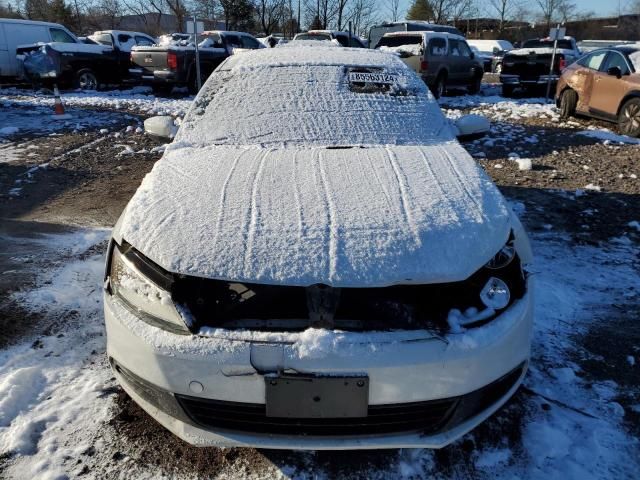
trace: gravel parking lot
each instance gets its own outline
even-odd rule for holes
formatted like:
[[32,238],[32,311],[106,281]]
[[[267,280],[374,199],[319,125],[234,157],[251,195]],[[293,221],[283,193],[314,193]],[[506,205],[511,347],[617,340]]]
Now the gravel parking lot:
[[392,450],[365,452],[302,452],[190,447],[162,428],[120,390],[106,363],[101,308],[102,263],[109,231],[146,173],[162,155],[163,143],[144,134],[140,127],[145,117],[157,114],[185,115],[190,98],[156,99],[143,89],[92,94],[68,93],[64,99],[73,118],[58,124],[49,119],[52,98],[16,89],[0,90],[0,236],[5,247],[0,254],[0,393],[14,401],[0,400],[0,476],[8,478],[239,478],[634,478],[640,466],[640,322],[640,148],[638,140],[617,135],[612,125],[588,119],[560,120],[556,107],[538,98],[503,99],[496,84],[484,84],[480,96],[452,92],[439,102],[450,119],[469,112],[486,115],[493,125],[489,136],[463,144],[503,192],[531,235],[536,258],[537,299],[532,365],[523,387],[494,417],[453,445],[441,450]]

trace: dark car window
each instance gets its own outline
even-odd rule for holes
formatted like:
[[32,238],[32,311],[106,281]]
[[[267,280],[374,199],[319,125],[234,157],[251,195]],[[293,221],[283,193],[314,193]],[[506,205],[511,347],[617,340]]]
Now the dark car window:
[[236,48],[241,48],[243,47],[239,37],[235,35],[225,35],[224,37],[228,46]]
[[428,50],[430,56],[445,56],[447,52],[447,46],[445,38],[433,38],[429,40],[427,51]]
[[607,72],[610,68],[615,67],[619,67],[621,71],[622,75],[626,75],[630,73],[630,69],[627,62],[624,57],[620,53],[616,52],[609,52],[609,53],[603,66],[601,69],[603,72]]
[[303,33],[305,34],[300,34],[296,35],[296,40],[305,40],[324,41],[328,41],[332,40],[330,34],[322,33]]
[[[521,48],[553,48],[554,44],[554,40],[542,39],[534,39],[525,41]],[[562,49],[572,49],[574,48],[571,40],[561,39],[557,43],[557,48]]]
[[606,51],[596,51],[585,56],[578,60],[578,64],[584,67],[589,68],[595,70],[599,70],[605,57],[607,53]]
[[471,50],[465,41],[458,41],[458,44],[460,51],[461,56],[463,56],[467,58],[471,58],[472,54]]
[[462,54],[459,41],[455,39],[449,39],[449,55],[458,57],[462,55]]
[[348,47],[349,45],[349,43],[348,36],[343,34],[339,34],[335,35],[336,39],[340,44],[341,46]]
[[150,39],[146,37],[138,36],[136,36],[135,39],[137,45],[140,46],[151,46],[155,44],[155,42]]
[[402,35],[400,36],[391,36],[383,37],[379,42],[376,48],[383,46],[390,47],[397,47],[405,45],[418,45],[422,44],[422,35]]
[[76,43],[75,39],[65,31],[57,28],[50,28],[51,37],[53,42],[68,43]]
[[246,36],[241,36],[240,38],[243,48],[250,49],[256,49],[260,48],[260,43],[256,40],[253,38]]

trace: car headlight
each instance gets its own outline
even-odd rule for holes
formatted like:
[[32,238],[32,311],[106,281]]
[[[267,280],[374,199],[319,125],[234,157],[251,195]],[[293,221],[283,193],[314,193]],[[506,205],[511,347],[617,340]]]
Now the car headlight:
[[515,239],[512,232],[508,241],[498,252],[484,267],[492,270],[496,270],[504,268],[510,264],[515,257],[516,253],[515,245],[514,243]]
[[109,284],[112,294],[116,296],[131,310],[140,318],[146,322],[158,327],[175,333],[190,334],[184,315],[180,314],[173,301],[169,290],[158,284],[164,282],[154,282],[149,275],[144,275],[143,270],[149,270],[150,266],[144,263],[143,257],[130,247],[122,248],[115,244],[113,245],[109,275]]

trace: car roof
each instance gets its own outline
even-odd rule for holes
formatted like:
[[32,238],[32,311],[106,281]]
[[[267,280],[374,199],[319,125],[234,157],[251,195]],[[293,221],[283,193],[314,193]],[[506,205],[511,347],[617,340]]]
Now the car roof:
[[467,40],[462,36],[454,33],[446,32],[434,31],[427,30],[423,31],[408,31],[388,32],[383,35],[383,37],[410,36],[417,36],[415,35],[427,36],[434,35],[463,40]]
[[53,22],[48,22],[28,20],[8,18],[0,18],[0,23],[16,23],[28,25],[37,25],[55,27],[62,27],[66,29],[62,24]]
[[101,34],[105,34],[107,33],[117,35],[121,34],[130,35],[142,35],[147,37],[154,38],[150,35],[142,32],[132,31],[110,30],[103,30],[101,31],[97,31],[90,35],[88,36],[90,37],[94,35]]
[[305,66],[337,65],[356,66],[369,66],[399,68],[407,68],[397,56],[377,50],[371,49],[340,47],[335,45],[299,46],[294,42],[289,44],[270,49],[263,49],[245,52],[241,55],[234,55],[228,58],[220,68],[224,70],[239,69],[249,69],[265,67],[276,67],[300,65]]
[[208,31],[203,31],[202,34],[215,34],[226,35],[230,34],[235,35],[247,36],[254,37],[250,34],[245,32],[235,31],[215,30],[206,30]]

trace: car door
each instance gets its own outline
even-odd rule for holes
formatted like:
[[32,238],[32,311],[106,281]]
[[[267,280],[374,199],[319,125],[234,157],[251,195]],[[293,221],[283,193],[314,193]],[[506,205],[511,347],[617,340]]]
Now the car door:
[[461,83],[463,63],[464,63],[461,54],[460,42],[458,39],[448,38],[448,52],[447,59],[449,66],[449,73],[447,81],[447,84],[452,85],[456,85]]
[[425,58],[428,63],[428,67],[427,72],[423,72],[423,77],[425,74],[428,78],[428,82],[435,79],[438,74],[445,66],[448,56],[448,47],[446,38],[439,36],[433,36],[431,37],[427,37],[427,44]]
[[[474,74],[474,68],[477,64],[472,51],[465,40],[459,40],[458,45],[460,52],[459,62],[460,60],[460,82],[466,84],[470,82]],[[482,66],[483,60],[480,55],[477,60]]]
[[[625,57],[618,51],[610,50],[607,55],[598,72],[595,73],[591,97],[589,103],[589,112],[596,115],[612,117],[617,116],[618,108],[628,88],[624,78],[632,72]],[[609,70],[616,67],[620,69],[621,78],[609,73]]]
[[572,68],[572,72],[567,79],[569,86],[578,93],[578,99],[577,110],[585,113],[589,113],[589,107],[595,76],[597,74],[607,55],[607,50],[599,50],[586,55],[577,62],[578,68]]

